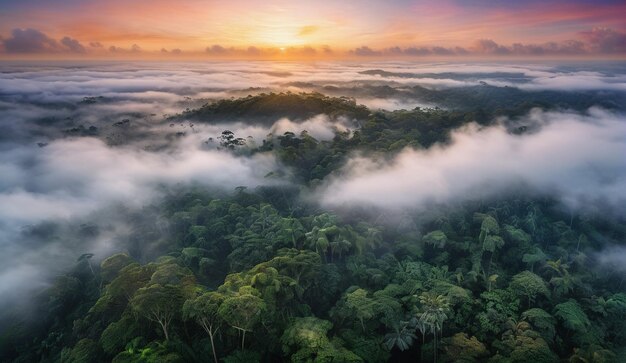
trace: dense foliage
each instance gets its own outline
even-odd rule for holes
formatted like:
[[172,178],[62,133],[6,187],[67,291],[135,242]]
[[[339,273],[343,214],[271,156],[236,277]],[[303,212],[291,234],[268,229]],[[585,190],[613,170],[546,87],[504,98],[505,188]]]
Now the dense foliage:
[[283,362],[419,362],[619,362],[626,344],[626,294],[620,273],[596,266],[592,254],[608,244],[626,240],[626,224],[621,220],[592,213],[566,213],[553,199],[516,194],[492,200],[477,200],[450,206],[435,206],[426,212],[404,212],[401,223],[382,212],[353,210],[350,214],[335,214],[303,200],[300,195],[340,168],[349,152],[358,151],[390,155],[406,147],[423,148],[447,141],[449,131],[477,118],[475,113],[434,109],[372,113],[351,101],[316,95],[273,94],[219,102],[191,112],[197,119],[234,112],[234,118],[260,112],[262,117],[274,117],[278,106],[290,108],[302,118],[318,113],[354,118],[361,124],[354,132],[338,132],[333,140],[318,141],[307,133],[272,135],[253,147],[225,132],[220,145],[238,155],[273,153],[292,172],[289,177],[295,186],[240,188],[227,195],[196,187],[182,186],[143,211],[156,219],[138,217],[126,250],[105,258],[77,250],[77,264],[38,297],[38,311],[14,323],[0,339],[0,360],[19,362],[55,361],[68,362]]
[[296,120],[310,118],[320,114],[324,114],[333,117],[341,116],[361,118],[366,116],[370,112],[366,107],[359,105],[352,99],[346,97],[334,98],[328,97],[318,93],[263,93],[242,98],[224,99],[209,103],[195,110],[190,110],[184,114],[188,117],[204,121],[219,120],[264,120],[271,124],[279,118],[284,117]]

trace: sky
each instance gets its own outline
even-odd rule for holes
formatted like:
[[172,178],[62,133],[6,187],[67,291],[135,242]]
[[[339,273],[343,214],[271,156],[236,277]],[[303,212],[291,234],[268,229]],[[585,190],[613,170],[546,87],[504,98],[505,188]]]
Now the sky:
[[0,0],[0,58],[101,58],[114,57],[131,58],[162,57],[241,58],[331,58],[353,57],[494,56],[525,57],[544,56],[618,58],[626,55],[626,4],[623,0],[567,1],[442,0],[432,1],[390,0],[302,1],[270,0],[261,2],[246,0],[189,0],[169,1],[163,0],[105,1],[83,0],[32,0],[12,1]]

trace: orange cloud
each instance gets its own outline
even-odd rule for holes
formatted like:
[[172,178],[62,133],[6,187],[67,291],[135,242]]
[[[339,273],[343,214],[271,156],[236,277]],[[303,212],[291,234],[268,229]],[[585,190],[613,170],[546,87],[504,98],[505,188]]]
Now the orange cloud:
[[307,36],[316,32],[317,30],[318,32],[319,27],[312,25],[308,25],[300,28],[300,30],[298,33],[299,36]]

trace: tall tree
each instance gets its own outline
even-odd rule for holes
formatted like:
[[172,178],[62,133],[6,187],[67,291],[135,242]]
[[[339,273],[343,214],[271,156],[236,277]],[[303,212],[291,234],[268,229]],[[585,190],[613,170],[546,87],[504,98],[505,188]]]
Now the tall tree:
[[231,326],[242,334],[241,348],[244,349],[245,345],[245,337],[247,332],[252,332],[254,327],[261,319],[261,315],[266,309],[266,303],[260,298],[250,293],[244,292],[227,298],[223,301],[218,310],[218,316]]
[[166,340],[169,340],[169,330],[170,324],[180,310],[184,297],[180,287],[172,285],[166,285],[154,284],[147,287],[141,288],[137,291],[129,303],[132,309],[135,313],[159,324],[162,330]]
[[436,363],[437,359],[438,339],[438,334],[442,333],[444,320],[447,320],[450,309],[450,305],[447,299],[442,295],[438,295],[426,292],[419,295],[419,300],[421,307],[421,313],[418,319],[429,326],[433,334],[433,346],[434,362]]
[[209,336],[214,360],[214,362],[218,362],[215,345],[215,336],[219,330],[220,320],[218,312],[221,305],[225,299],[223,295],[217,292],[208,292],[189,300],[185,301],[182,311],[184,319],[189,320],[193,319],[202,327]]
[[353,311],[355,316],[359,321],[364,332],[365,330],[365,326],[364,321],[373,318],[375,314],[375,301],[371,298],[367,296],[368,294],[366,290],[359,288],[350,293],[346,294],[346,306]]

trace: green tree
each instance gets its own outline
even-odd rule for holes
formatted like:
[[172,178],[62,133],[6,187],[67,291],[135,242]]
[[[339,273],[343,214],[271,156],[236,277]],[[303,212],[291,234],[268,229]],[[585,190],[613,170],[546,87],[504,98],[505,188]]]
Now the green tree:
[[408,350],[412,345],[416,337],[412,330],[408,327],[408,322],[400,322],[395,325],[392,332],[385,335],[384,340],[384,344],[387,349],[391,350],[395,347],[402,351]]
[[443,331],[443,323],[447,320],[450,307],[448,300],[442,295],[437,295],[427,292],[420,294],[419,299],[421,307],[421,313],[419,316],[419,320],[428,326],[433,334],[433,346],[434,362],[436,363],[437,359],[438,341],[438,335]]
[[217,292],[207,292],[192,299],[188,299],[184,304],[182,310],[184,320],[193,320],[202,327],[209,336],[214,360],[214,362],[218,362],[215,344],[215,336],[219,330],[220,321],[218,312],[221,305],[225,300],[224,296]]
[[553,276],[550,280],[550,284],[553,286],[555,294],[559,297],[564,296],[573,291],[574,287],[578,283],[578,279],[570,274],[569,269],[569,265],[561,261],[561,259],[555,260],[557,261],[550,260],[546,262],[546,269],[551,272]]
[[116,277],[105,288],[105,292],[93,308],[94,310],[105,309],[107,304],[111,302],[125,306],[139,288],[144,286],[149,283],[150,279],[156,268],[154,263],[142,266],[138,263],[131,263],[121,269]]
[[556,332],[555,327],[556,321],[554,317],[544,310],[539,308],[532,308],[522,313],[522,319],[529,322],[542,336],[548,343],[553,340]]
[[87,363],[98,362],[101,355],[99,348],[96,342],[90,339],[81,339],[71,350],[63,355],[61,359],[63,362],[72,363]]
[[327,332],[332,328],[332,323],[328,321],[316,318],[316,317],[295,318],[285,330],[281,338],[281,342],[283,347],[283,351],[290,356],[292,362],[305,362],[314,360],[318,352],[328,346],[330,342],[327,336]]
[[434,249],[435,248],[443,249],[447,243],[448,239],[446,235],[443,231],[439,230],[435,230],[435,231],[430,232],[423,237],[423,241],[428,244],[432,245]]
[[554,309],[554,316],[561,320],[561,321],[566,328],[577,333],[584,334],[591,324],[587,316],[579,304],[575,300],[571,299],[563,303],[556,305]]
[[105,330],[101,334],[99,342],[103,350],[109,355],[113,355],[123,349],[138,333],[138,327],[132,314],[125,314],[119,321],[109,324]]
[[317,356],[314,363],[361,363],[363,362],[362,358],[357,355],[353,352],[345,348],[340,340],[336,339],[332,339],[330,344],[327,345],[317,353]]
[[535,264],[538,263],[542,263],[546,261],[547,260],[547,256],[539,247],[535,247],[533,252],[531,253],[527,253],[523,255],[522,260],[523,262],[528,264],[530,268],[530,271],[533,272]]
[[574,353],[568,358],[568,363],[618,363],[618,358],[614,352],[599,345],[591,344],[584,348],[574,348]]
[[497,334],[501,333],[503,325],[509,320],[518,316],[519,302],[519,298],[511,290],[495,289],[489,292],[483,292],[480,296],[479,304],[481,310],[476,314],[477,324],[477,335],[479,339],[484,340]]
[[354,315],[359,321],[364,332],[365,330],[365,326],[364,322],[374,317],[375,315],[375,301],[371,298],[367,296],[368,292],[363,289],[359,288],[345,295],[345,299],[346,307],[350,309],[354,312]]
[[169,340],[169,333],[168,329],[172,321],[178,314],[184,300],[184,296],[179,286],[167,285],[164,286],[157,284],[139,289],[129,303],[132,309],[138,316],[142,316],[149,320],[159,324],[162,330],[166,340]]
[[479,240],[480,243],[484,243],[486,238],[491,235],[498,235],[500,232],[500,228],[498,223],[496,219],[491,216],[486,215],[482,220],[480,231]]
[[465,333],[455,333],[452,337],[443,339],[442,343],[444,352],[442,358],[443,362],[466,363],[472,363],[480,361],[483,358],[489,355],[489,353],[484,344],[475,337],[470,337]]
[[102,278],[104,282],[109,282],[113,280],[123,268],[134,262],[132,258],[128,254],[124,253],[118,253],[107,258],[102,261],[100,265],[100,273]]
[[498,344],[500,352],[507,356],[503,359],[497,355],[489,361],[498,362],[523,363],[527,362],[548,363],[556,363],[560,360],[550,349],[548,345],[539,334],[531,329],[529,324],[525,322],[514,324],[513,329],[504,333],[502,339],[502,344]]
[[493,263],[493,258],[497,250],[498,250],[504,246],[505,242],[498,234],[500,233],[500,228],[496,219],[490,216],[485,216],[483,220],[482,220],[479,238],[479,242],[481,243],[483,252],[485,251],[489,252],[489,261],[487,267],[487,271],[483,273],[486,277],[491,275],[491,267]]
[[218,316],[231,326],[242,334],[242,338],[241,349],[243,350],[245,346],[245,337],[247,332],[252,332],[256,324],[260,321],[262,313],[266,310],[267,306],[263,300],[257,296],[244,292],[228,297],[223,301],[218,310]]
[[530,307],[534,299],[540,294],[546,296],[550,295],[545,281],[541,277],[529,271],[524,271],[512,277],[509,287],[513,292],[519,296],[526,296],[528,303],[528,307]]

